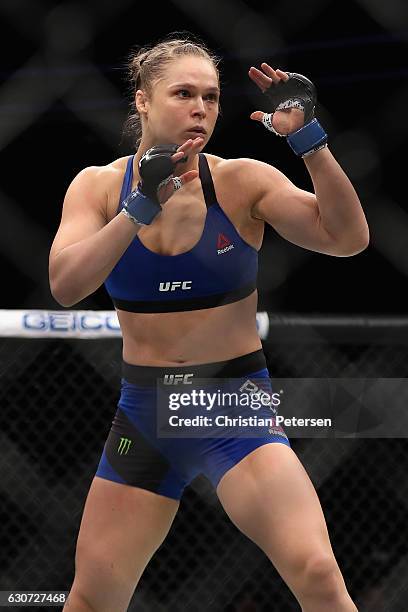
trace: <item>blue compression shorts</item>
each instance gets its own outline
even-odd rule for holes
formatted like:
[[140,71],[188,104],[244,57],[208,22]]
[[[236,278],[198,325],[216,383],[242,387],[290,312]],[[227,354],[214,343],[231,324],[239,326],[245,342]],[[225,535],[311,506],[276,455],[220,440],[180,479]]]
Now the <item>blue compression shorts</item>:
[[225,379],[234,377],[238,381],[259,379],[270,380],[262,348],[252,353],[227,361],[191,366],[163,367],[140,366],[123,363],[123,374],[120,401],[97,469],[96,476],[116,482],[142,488],[177,500],[181,498],[184,489],[198,474],[204,474],[215,487],[226,472],[255,449],[268,443],[281,443],[291,446],[287,437],[281,427],[266,428],[255,437],[219,437],[162,437],[157,434],[157,380],[161,381],[166,377],[175,377],[179,381],[185,374],[201,379]]

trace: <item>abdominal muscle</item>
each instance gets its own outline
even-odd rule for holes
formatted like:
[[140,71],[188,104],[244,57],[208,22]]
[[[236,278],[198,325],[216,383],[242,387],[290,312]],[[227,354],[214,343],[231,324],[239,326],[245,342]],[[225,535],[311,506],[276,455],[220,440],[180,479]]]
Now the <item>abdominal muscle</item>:
[[200,364],[228,360],[257,350],[262,347],[256,326],[257,292],[255,290],[251,295],[237,302],[214,308],[183,312],[157,313],[132,313],[118,310],[118,317],[121,325],[123,340],[123,357],[125,362],[136,365],[169,366]]

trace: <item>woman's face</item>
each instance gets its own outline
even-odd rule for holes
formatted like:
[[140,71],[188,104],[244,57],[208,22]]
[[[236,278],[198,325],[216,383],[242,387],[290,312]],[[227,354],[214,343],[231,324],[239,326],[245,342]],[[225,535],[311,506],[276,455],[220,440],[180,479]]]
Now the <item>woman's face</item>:
[[143,133],[152,144],[168,143],[183,144],[186,140],[195,138],[199,136],[203,136],[203,147],[206,145],[214,129],[219,110],[219,88],[217,74],[212,63],[204,58],[193,56],[185,56],[169,63],[165,69],[163,77],[153,84],[151,97],[142,96],[140,100],[144,99],[143,113],[145,118]]

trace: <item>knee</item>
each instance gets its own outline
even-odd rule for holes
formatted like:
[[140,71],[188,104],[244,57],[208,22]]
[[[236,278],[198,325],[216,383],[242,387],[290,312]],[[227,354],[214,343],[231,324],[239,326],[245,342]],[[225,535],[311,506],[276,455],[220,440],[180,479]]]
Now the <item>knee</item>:
[[92,605],[85,595],[85,594],[80,592],[78,589],[73,586],[64,605],[63,612],[98,612],[96,608]]
[[79,545],[75,561],[75,576],[66,606],[67,612],[124,612],[127,608],[136,585],[136,580],[125,565],[113,561],[105,551],[98,551],[96,546],[83,550]]
[[83,585],[74,580],[72,587],[62,612],[125,612],[128,608],[132,593],[124,593],[121,591],[116,592],[113,590],[106,591],[102,585],[100,591],[93,586]]
[[337,564],[334,558],[326,554],[322,554],[310,558],[305,564],[303,572],[303,591],[308,595],[317,595],[329,601],[336,601],[337,598],[344,593],[345,587],[344,581]]

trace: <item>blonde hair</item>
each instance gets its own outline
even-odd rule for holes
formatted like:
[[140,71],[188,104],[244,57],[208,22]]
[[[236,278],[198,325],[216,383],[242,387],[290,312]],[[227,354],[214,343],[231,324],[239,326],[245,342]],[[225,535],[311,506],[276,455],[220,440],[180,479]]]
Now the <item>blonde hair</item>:
[[220,59],[208,49],[206,45],[200,40],[193,38],[191,34],[180,37],[180,33],[173,33],[153,46],[140,48],[130,54],[128,61],[128,74],[132,99],[129,113],[123,128],[123,135],[130,138],[137,149],[141,140],[142,134],[142,126],[140,117],[135,104],[135,94],[138,89],[142,89],[150,96],[155,82],[162,78],[166,67],[169,63],[182,56],[196,56],[206,59],[212,63],[216,72],[219,82],[220,78],[218,66]]

